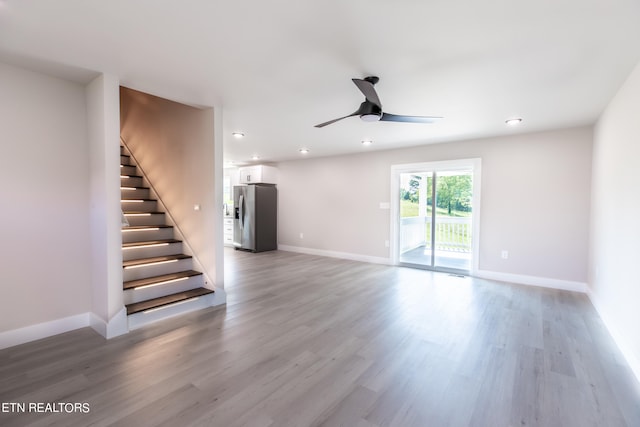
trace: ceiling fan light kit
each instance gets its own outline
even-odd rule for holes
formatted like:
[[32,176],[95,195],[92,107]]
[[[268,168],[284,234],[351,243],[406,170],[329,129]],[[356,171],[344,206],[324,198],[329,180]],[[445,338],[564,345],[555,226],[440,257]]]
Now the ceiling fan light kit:
[[363,79],[352,79],[353,82],[363,94],[365,97],[365,101],[361,103],[359,108],[354,112],[346,116],[315,125],[315,127],[320,128],[349,117],[358,116],[365,122],[386,121],[412,123],[433,123],[443,117],[425,116],[411,116],[390,114],[383,111],[381,103],[374,86],[380,79],[375,76],[370,76]]
[[363,121],[368,122],[372,122],[379,121],[381,117],[380,115],[374,114],[362,114],[360,117]]

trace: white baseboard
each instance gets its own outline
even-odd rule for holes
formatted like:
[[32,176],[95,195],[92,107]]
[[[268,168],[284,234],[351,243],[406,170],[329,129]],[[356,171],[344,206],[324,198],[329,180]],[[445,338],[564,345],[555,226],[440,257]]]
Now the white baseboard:
[[[11,347],[49,337],[74,330],[86,327],[90,327],[103,337],[110,339],[125,334],[129,332],[128,317],[126,313],[126,308],[123,306],[121,310],[110,320],[107,322],[94,313],[89,312],[37,324],[3,332],[0,332],[0,350]],[[220,288],[208,298],[205,307],[226,304],[226,294],[224,289]]]
[[387,258],[370,256],[358,254],[334,251],[286,245],[279,244],[277,249],[283,251],[301,253],[305,254],[337,258],[370,263],[391,265],[391,259]]
[[587,292],[587,284],[583,282],[571,281],[551,278],[514,274],[483,270],[479,270],[472,274],[475,277],[511,283],[534,286],[585,293]]
[[213,296],[210,300],[210,306],[213,307],[221,305],[226,305],[227,299],[227,295],[225,290],[221,287],[216,287]]
[[84,313],[20,328],[0,333],[0,349],[7,348],[56,335],[85,327],[90,327],[107,339],[121,335],[128,332],[126,310],[123,306],[121,311],[108,322],[106,322],[92,312]]
[[94,313],[90,313],[90,325],[94,330],[107,339],[113,338],[117,336],[122,335],[129,332],[127,320],[126,308],[123,306],[121,310],[110,320],[107,322],[105,321]]
[[608,331],[637,379],[640,383],[640,358],[631,351],[632,346],[627,343],[627,342],[614,326],[609,315],[599,302],[595,294],[594,294],[589,287],[587,294],[594,307],[598,313]]
[[[472,274],[475,277],[518,284],[536,286],[561,290],[565,290],[586,293],[587,291],[587,284],[583,282],[569,281],[565,280],[541,277],[498,272],[483,270],[479,270]],[[376,257],[357,254],[294,246],[278,244],[278,250],[321,256],[388,265],[393,265],[390,258]]]
[[90,312],[80,314],[24,327],[0,333],[0,349],[6,348],[45,338],[77,329],[90,326]]

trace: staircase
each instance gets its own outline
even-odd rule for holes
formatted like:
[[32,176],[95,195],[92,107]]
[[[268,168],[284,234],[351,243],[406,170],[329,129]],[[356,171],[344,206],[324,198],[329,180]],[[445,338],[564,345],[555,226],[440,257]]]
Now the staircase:
[[122,226],[123,278],[124,300],[126,305],[129,327],[133,329],[164,318],[213,305],[213,290],[204,287],[205,281],[203,273],[195,270],[193,257],[183,253],[183,242],[175,238],[177,234],[172,226],[167,223],[166,214],[158,209],[158,201],[152,197],[150,188],[145,186],[145,179],[138,172],[137,166],[125,147],[121,145],[121,207],[128,224]]

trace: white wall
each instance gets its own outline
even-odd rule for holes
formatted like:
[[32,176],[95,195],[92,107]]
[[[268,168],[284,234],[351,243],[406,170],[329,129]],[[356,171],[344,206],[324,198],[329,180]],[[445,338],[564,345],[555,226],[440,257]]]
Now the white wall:
[[640,324],[640,281],[636,270],[640,252],[640,223],[638,217],[640,210],[640,121],[637,116],[640,109],[640,63],[600,117],[595,130],[593,161],[592,214],[591,230],[589,283],[592,301],[640,380],[640,334],[637,329]]
[[88,153],[84,88],[80,85],[16,67],[0,64],[0,129],[3,161],[0,170],[0,195],[2,202],[0,217],[2,248],[0,275],[0,332],[8,331],[89,312],[91,307],[91,292],[89,210],[89,168],[87,162]]
[[[223,270],[221,254],[222,246],[222,224],[223,204],[221,200],[222,180],[221,160],[215,153],[214,113],[212,109],[198,109],[123,87],[121,93],[121,134],[171,214],[211,280],[219,281]],[[198,211],[193,209],[196,204],[202,208]],[[220,176],[216,183],[216,170]]]
[[[352,254],[374,258],[390,258],[389,250],[383,243],[389,239],[390,211],[379,209],[379,202],[390,202],[390,166],[396,164],[475,158],[482,158],[482,201],[479,266],[480,270],[574,282],[586,283],[587,273],[592,135],[592,127],[572,129],[424,146],[411,148],[279,163],[279,241],[281,245]],[[503,260],[500,256],[501,249],[509,250],[509,260]]]

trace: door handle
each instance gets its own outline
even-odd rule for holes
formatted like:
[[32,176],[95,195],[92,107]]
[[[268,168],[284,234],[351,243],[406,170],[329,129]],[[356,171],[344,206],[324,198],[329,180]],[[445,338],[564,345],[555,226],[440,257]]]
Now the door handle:
[[239,197],[239,222],[241,230],[243,227],[244,229],[244,195],[241,194]]

